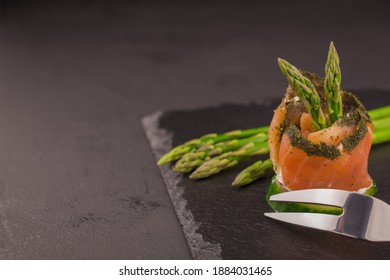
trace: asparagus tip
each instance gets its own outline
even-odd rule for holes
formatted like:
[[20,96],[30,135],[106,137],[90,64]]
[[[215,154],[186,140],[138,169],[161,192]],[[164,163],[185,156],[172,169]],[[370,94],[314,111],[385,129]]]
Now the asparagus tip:
[[157,162],[157,166],[158,165],[160,166],[165,164],[169,162],[170,162],[170,160],[168,154],[164,154]]
[[248,176],[242,175],[241,174],[237,175],[237,176],[232,183],[232,186],[235,187],[241,187],[246,185],[252,182]]

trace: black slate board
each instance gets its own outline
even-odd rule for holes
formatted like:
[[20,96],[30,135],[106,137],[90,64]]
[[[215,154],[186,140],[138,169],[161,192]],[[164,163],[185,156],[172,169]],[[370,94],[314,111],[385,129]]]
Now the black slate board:
[[[390,259],[390,243],[374,243],[350,238],[326,232],[304,228],[275,221],[264,217],[263,212],[271,211],[264,198],[269,179],[261,180],[241,189],[231,188],[231,183],[238,172],[245,166],[250,164],[250,160],[205,180],[193,181],[182,175],[172,172],[168,165],[162,167],[161,171],[193,255],[194,259],[363,259]],[[280,100],[246,105],[234,105],[230,104],[188,111],[158,112],[143,119],[144,128],[157,159],[172,147],[188,140],[210,132],[222,132],[240,128],[248,128],[269,124],[274,109]],[[390,154],[390,143],[374,146],[370,155],[369,166],[370,175],[375,179],[379,188],[377,197],[390,203],[390,174],[389,170]],[[355,92],[369,110],[390,103],[390,92],[383,90],[361,90]]]

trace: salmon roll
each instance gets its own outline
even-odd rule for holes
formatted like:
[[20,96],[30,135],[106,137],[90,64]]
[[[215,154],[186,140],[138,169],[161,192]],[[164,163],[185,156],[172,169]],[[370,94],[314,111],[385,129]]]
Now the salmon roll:
[[[325,128],[319,129],[313,126],[313,117],[309,113],[302,100],[293,86],[289,85],[282,101],[275,111],[269,130],[269,143],[270,155],[276,175],[275,182],[284,189],[288,191],[318,188],[340,189],[350,191],[365,191],[374,184],[368,172],[368,160],[370,149],[372,144],[374,127],[363,105],[356,96],[340,89],[340,93],[343,115]],[[326,108],[327,98],[324,88],[324,79],[312,73],[302,72],[303,76],[307,78],[315,87],[320,99],[320,105],[323,109],[325,117],[329,119],[329,113]]]

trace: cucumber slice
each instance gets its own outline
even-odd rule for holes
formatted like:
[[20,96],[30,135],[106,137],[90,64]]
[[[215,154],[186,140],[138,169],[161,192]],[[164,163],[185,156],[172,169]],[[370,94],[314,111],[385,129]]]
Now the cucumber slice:
[[[342,208],[331,206],[314,204],[302,203],[280,202],[269,201],[270,196],[287,191],[276,181],[275,176],[272,179],[272,180],[267,189],[266,196],[266,200],[269,205],[274,211],[279,212],[300,212],[321,213],[339,215],[343,212]],[[376,193],[377,189],[376,185],[373,181],[373,184],[366,190],[363,193],[367,195],[372,196]]]

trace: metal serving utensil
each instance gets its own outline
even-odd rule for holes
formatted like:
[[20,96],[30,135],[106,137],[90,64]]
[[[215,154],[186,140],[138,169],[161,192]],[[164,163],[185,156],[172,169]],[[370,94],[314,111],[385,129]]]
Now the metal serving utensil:
[[282,193],[271,196],[270,201],[289,202],[296,202],[329,205],[339,207],[343,209],[343,213],[339,215],[316,213],[278,212],[264,213],[265,216],[278,220],[289,223],[331,232],[365,240],[381,242],[390,241],[390,205],[376,198],[354,192],[350,192],[341,190],[321,189],[312,189],[308,190],[293,191]]

